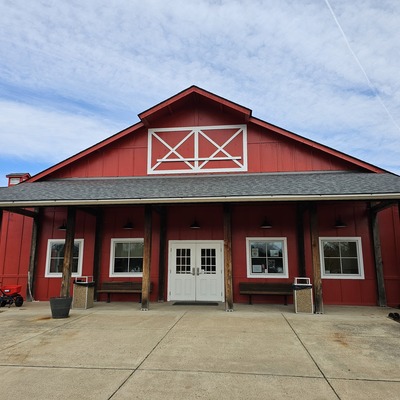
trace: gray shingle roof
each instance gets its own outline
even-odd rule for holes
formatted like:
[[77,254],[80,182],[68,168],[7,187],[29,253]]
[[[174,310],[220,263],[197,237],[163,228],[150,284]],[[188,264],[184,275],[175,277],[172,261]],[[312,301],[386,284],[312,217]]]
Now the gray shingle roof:
[[65,179],[24,183],[8,188],[0,188],[0,207],[57,204],[61,205],[72,204],[116,204],[184,202],[282,200],[375,199],[400,199],[400,176],[388,173],[326,172],[311,172],[309,173],[276,173],[181,176],[163,176],[120,178]]

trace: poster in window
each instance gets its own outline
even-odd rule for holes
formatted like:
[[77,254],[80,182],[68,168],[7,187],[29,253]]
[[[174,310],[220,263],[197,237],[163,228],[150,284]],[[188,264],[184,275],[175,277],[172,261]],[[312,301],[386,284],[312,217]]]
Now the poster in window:
[[254,246],[251,250],[251,256],[254,257],[259,257],[259,250],[258,248],[254,248]]
[[262,273],[263,271],[262,265],[252,265],[252,272],[255,273]]
[[268,260],[268,272],[271,273],[275,273],[277,272],[276,267],[275,260]]

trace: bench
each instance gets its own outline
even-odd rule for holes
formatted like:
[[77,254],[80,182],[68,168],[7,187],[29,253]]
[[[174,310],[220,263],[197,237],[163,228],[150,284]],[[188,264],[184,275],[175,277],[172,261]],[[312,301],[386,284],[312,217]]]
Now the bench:
[[239,291],[241,295],[249,295],[249,304],[252,304],[252,295],[279,295],[284,296],[284,304],[287,305],[287,296],[292,295],[293,293],[293,285],[290,283],[268,283],[246,282],[239,282]]
[[[142,286],[142,282],[120,281],[106,281],[101,283],[100,289],[97,290],[97,294],[103,293],[107,293],[107,302],[110,303],[111,299],[111,293],[124,294],[135,294],[135,293],[139,294],[139,302],[141,302]],[[150,284],[150,293],[152,288],[152,284]]]

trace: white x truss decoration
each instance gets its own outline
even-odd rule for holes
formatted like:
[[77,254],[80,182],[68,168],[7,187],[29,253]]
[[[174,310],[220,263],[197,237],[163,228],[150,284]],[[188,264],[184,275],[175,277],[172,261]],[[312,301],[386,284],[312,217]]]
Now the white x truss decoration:
[[204,173],[209,172],[220,172],[247,171],[247,125],[224,125],[220,126],[206,126],[167,128],[148,129],[148,174]]

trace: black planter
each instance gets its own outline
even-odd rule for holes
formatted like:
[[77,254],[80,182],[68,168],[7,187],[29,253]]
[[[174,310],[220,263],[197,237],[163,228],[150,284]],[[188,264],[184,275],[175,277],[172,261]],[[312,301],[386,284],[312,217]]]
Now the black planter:
[[52,316],[52,318],[56,319],[65,318],[69,317],[69,314],[70,310],[72,301],[72,297],[53,297],[55,298],[50,298],[50,304]]

